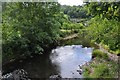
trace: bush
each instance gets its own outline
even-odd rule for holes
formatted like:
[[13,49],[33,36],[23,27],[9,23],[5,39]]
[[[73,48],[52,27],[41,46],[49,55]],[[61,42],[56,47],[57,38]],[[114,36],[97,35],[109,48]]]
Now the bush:
[[95,58],[97,59],[93,59],[95,60],[91,62],[93,63],[89,63],[91,64],[87,66],[83,66],[83,71],[84,69],[83,74],[83,76],[86,78],[92,78],[90,79],[95,78],[116,78],[118,75],[118,71],[119,67],[117,63],[116,62],[112,62],[111,60],[111,62],[104,60],[101,59],[103,58]]
[[84,77],[89,78],[90,76],[89,77],[90,72],[90,68],[89,67],[85,67],[84,69],[83,76],[86,76]]
[[109,49],[113,51],[117,51],[115,50],[119,49],[120,42],[119,44],[118,40],[119,34],[118,28],[120,27],[119,24],[120,26],[120,22],[116,20],[112,19],[111,20],[104,18],[106,19],[101,18],[98,16],[97,16],[93,18],[88,22],[89,27],[87,27],[85,28],[89,31],[87,31],[87,37],[88,35],[91,39],[92,40],[93,40],[98,43],[102,43],[103,44],[105,49],[109,50]]
[[[30,56],[34,54],[39,54],[43,53],[46,49],[53,47],[49,45],[51,45],[55,43],[59,38],[59,28],[61,25],[59,20],[58,20],[60,13],[59,8],[60,8],[59,4],[55,3],[50,3],[46,4],[42,3],[8,3],[7,5],[6,3],[6,8],[4,12],[3,11],[2,20],[2,43],[3,51],[2,49],[3,57],[3,62],[9,58],[17,58],[21,56],[21,55],[26,56]],[[33,10],[29,13],[28,9],[29,10],[31,10],[31,9]],[[26,8],[26,5],[30,5],[28,6]],[[37,5],[37,9],[36,7]],[[37,12],[37,16],[36,14]],[[55,15],[57,16],[54,16]]]
[[93,50],[92,56],[93,58],[96,57],[107,59],[108,59],[108,57],[107,53],[103,53],[103,52],[97,49],[95,50]]
[[108,65],[103,64],[99,64],[101,65],[97,65],[99,66],[93,70],[95,71],[90,75],[92,78],[105,78],[110,77],[110,73],[109,75],[110,72],[107,66]]

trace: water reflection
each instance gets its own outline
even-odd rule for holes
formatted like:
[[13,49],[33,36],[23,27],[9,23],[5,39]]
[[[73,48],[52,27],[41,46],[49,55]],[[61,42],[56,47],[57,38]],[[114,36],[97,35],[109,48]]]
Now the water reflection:
[[59,47],[56,49],[52,50],[52,52],[50,58],[52,61],[52,63],[57,64],[57,66],[58,66],[60,70],[59,69],[60,73],[60,76],[61,74],[62,78],[82,78],[82,74],[81,76],[77,71],[78,68],[79,70],[79,66],[77,65],[82,65],[86,63],[84,62],[90,61],[92,57],[92,48],[86,48],[88,47],[83,48],[82,45],[74,45],[70,46],[67,46]]
[[27,72],[29,77],[32,78],[48,78],[52,75],[59,75],[63,78],[82,78],[82,75],[81,75],[76,71],[79,70],[79,66],[77,65],[81,65],[85,64],[86,61],[90,61],[92,57],[91,52],[92,54],[92,48],[82,47],[82,45],[73,45],[69,46],[69,45],[67,46],[59,47],[55,49],[54,48],[49,56],[46,52],[47,55],[42,55],[31,58],[21,61],[16,61],[3,66],[3,69],[4,73],[8,73],[13,71],[17,69],[23,69]]
[[60,72],[56,70],[59,70],[56,64],[51,63],[51,61],[49,57],[49,55],[41,55],[39,56],[38,56],[21,61],[23,62],[16,61],[12,63],[10,63],[8,64],[3,66],[3,68],[2,68],[5,74],[8,73],[12,72],[18,69],[23,69],[27,72],[29,77],[32,78],[49,78],[49,76]]

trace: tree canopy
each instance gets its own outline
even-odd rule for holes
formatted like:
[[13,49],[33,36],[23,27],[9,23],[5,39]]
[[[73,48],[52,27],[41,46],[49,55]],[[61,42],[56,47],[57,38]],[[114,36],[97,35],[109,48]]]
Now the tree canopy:
[[33,53],[35,53],[39,54],[44,51],[45,48],[49,47],[49,45],[55,42],[59,37],[59,28],[61,25],[59,18],[60,16],[60,6],[58,3],[54,2],[39,2],[41,3],[33,2],[20,2],[18,3],[6,3],[5,9],[3,10],[3,14],[2,19],[3,17],[3,23],[2,27],[3,31],[2,36],[3,34],[3,57],[7,55],[7,56],[12,54],[17,55],[29,55]]

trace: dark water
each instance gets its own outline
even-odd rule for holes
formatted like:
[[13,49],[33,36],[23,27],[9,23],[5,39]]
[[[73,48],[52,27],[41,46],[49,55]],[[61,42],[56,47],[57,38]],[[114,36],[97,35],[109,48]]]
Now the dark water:
[[28,59],[15,62],[7,64],[8,65],[3,66],[3,71],[8,73],[9,72],[13,71],[17,69],[23,69],[28,72],[29,76],[29,77],[34,78],[48,78],[52,75],[59,75],[63,78],[82,78],[83,76],[78,73],[77,70],[79,70],[79,66],[77,65],[82,65],[91,60],[92,56],[92,48],[90,48],[84,47],[84,48],[80,45],[73,45],[71,46],[67,45],[69,46],[57,47],[57,48],[52,50],[50,55],[43,55],[37,56],[33,58]]

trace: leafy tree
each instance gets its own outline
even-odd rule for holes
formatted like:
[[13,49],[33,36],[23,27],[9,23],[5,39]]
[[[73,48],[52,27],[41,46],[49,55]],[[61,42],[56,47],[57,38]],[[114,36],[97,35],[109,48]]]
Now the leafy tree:
[[88,13],[92,15],[93,17],[89,22],[88,32],[89,37],[99,43],[101,43],[108,46],[110,50],[115,51],[115,53],[120,54],[119,49],[120,44],[119,39],[120,35],[119,34],[120,21],[119,18],[120,20],[119,16],[120,17],[119,13],[120,9],[119,2],[118,3],[116,2],[91,2],[93,3],[89,3],[85,6],[87,6],[86,8],[88,9]]
[[70,16],[70,18],[86,18],[90,16],[88,14],[87,16],[87,11],[83,8],[85,7],[79,6],[68,6],[64,5],[61,7],[63,12],[65,13],[63,14],[66,14]]
[[59,29],[61,25],[61,24],[58,19],[59,19],[60,13],[60,6],[58,3],[54,2],[42,2],[38,3],[34,2],[21,2],[17,3],[7,3],[4,10],[2,18],[3,18],[3,23],[2,27],[3,31],[2,36],[3,34],[3,59],[7,58],[8,57],[13,58],[16,56],[22,55],[23,56],[27,56],[33,54],[41,54],[45,49],[50,47],[50,45],[56,42],[56,41],[59,37]]
[[100,17],[109,19],[113,19],[120,20],[120,14],[119,16],[120,10],[120,4],[119,6],[120,2],[87,2],[89,3],[85,3],[87,4],[85,5],[88,12],[88,14],[92,15],[93,16],[99,15]]

